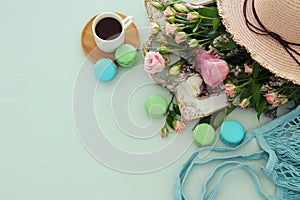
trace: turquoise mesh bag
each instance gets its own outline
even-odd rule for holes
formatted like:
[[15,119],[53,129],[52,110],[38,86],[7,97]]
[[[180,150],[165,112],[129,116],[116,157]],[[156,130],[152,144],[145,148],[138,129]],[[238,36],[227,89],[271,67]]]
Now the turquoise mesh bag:
[[[224,178],[231,172],[237,169],[243,169],[251,176],[259,194],[266,199],[271,200],[300,200],[300,105],[297,108],[287,114],[276,119],[258,128],[248,131],[243,142],[238,146],[231,148],[209,147],[201,148],[192,154],[191,156],[183,166],[176,180],[174,195],[175,200],[187,200],[183,192],[183,186],[192,168],[198,165],[203,165],[215,161],[222,161],[221,164],[217,165],[206,180],[202,187],[202,194],[200,198],[202,200],[213,200]],[[240,154],[225,156],[219,156],[199,161],[198,156],[202,151],[227,152],[235,153],[233,152],[240,148],[255,137],[261,149],[261,151],[246,155]],[[259,180],[255,173],[254,168],[260,169],[273,181],[276,186],[275,194],[271,195],[267,195],[263,190]],[[207,188],[217,172],[225,168],[227,167],[219,179],[219,180],[208,193]],[[250,161],[258,160],[265,159],[266,165],[253,164]]]

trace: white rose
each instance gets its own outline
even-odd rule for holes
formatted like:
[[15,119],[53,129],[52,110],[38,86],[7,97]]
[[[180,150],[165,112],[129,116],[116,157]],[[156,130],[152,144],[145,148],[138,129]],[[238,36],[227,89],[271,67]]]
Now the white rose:
[[195,74],[193,75],[188,77],[186,80],[187,85],[189,93],[192,93],[190,94],[196,96],[200,95],[201,91],[201,87],[203,83],[203,81],[199,74]]

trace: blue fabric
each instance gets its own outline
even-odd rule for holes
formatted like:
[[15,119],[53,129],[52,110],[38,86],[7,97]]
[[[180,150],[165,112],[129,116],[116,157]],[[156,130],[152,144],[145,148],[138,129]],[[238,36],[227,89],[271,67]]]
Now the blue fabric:
[[[271,200],[300,200],[300,105],[296,109],[283,116],[276,119],[267,124],[256,129],[251,130],[246,133],[244,140],[239,146],[229,148],[207,147],[201,148],[194,152],[183,166],[176,180],[174,195],[175,200],[187,200],[187,199],[183,192],[183,187],[187,178],[190,178],[189,173],[194,166],[206,164],[215,161],[223,161],[221,164],[217,165],[206,180],[202,188],[201,200],[213,200],[224,178],[233,171],[237,169],[243,169],[251,176],[259,194],[266,199]],[[262,150],[261,151],[246,155],[239,154],[227,156],[220,156],[201,160],[197,159],[199,154],[204,151],[225,152],[233,152],[240,148],[255,137]],[[253,169],[254,168],[261,169],[276,185],[276,193],[271,196],[264,193],[258,178]],[[220,169],[230,166],[221,176],[216,184],[208,194],[207,187],[213,178],[216,178],[215,175]],[[265,159],[267,164],[264,166],[251,163],[249,161]]]

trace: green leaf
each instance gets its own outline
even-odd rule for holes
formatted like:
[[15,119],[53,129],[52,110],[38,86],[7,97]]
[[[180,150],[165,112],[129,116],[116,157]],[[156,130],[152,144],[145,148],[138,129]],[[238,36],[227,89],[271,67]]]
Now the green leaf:
[[201,118],[200,119],[197,123],[197,125],[196,123],[192,130],[194,130],[197,126],[198,125],[204,123],[210,124],[211,120],[211,115]]
[[260,101],[260,86],[258,84],[254,83],[253,82],[251,87],[252,93],[252,103],[255,105],[259,103]]
[[259,103],[256,109],[257,113],[257,118],[260,119],[260,117],[263,112],[266,108],[267,104],[267,102],[265,98],[261,98]]
[[219,17],[218,10],[216,8],[208,7],[202,7],[201,9],[200,7],[198,11],[200,15],[207,17],[214,18]]
[[202,20],[203,19],[199,18],[197,23],[195,27],[193,28],[192,32],[195,33],[198,29],[199,25],[201,24]]
[[177,117],[176,116],[176,112],[172,110],[170,110],[168,114],[168,116],[172,117],[173,118]]
[[176,104],[173,104],[173,109],[177,115],[181,115],[179,108],[180,107]]
[[232,103],[230,106],[226,107],[225,111],[226,115],[228,115],[236,108]]
[[174,118],[168,115],[166,119],[166,121],[169,127],[173,129],[174,129],[173,122]]
[[217,31],[213,30],[212,30],[210,31],[209,31],[207,35],[211,38],[213,39],[217,37],[219,33]]
[[215,117],[212,123],[213,126],[215,127],[219,127],[225,119],[226,117],[226,112],[225,114],[224,110],[223,110],[219,112]]
[[259,73],[259,69],[258,65],[253,65],[252,68],[253,69],[252,74],[254,79],[256,79],[258,77]]
[[229,51],[233,50],[237,48],[237,46],[236,42],[234,42],[230,35],[226,34],[222,34],[220,35],[217,31],[217,36],[219,36],[217,40],[218,40],[217,44],[213,47],[217,48],[220,51]]
[[211,120],[211,115],[204,117],[199,120],[199,124],[204,123],[210,124]]
[[213,30],[217,30],[219,27],[221,23],[219,18],[213,18],[213,22],[212,20],[213,24]]
[[251,87],[247,87],[243,88],[243,91],[241,92],[240,101],[241,101],[246,98],[250,97],[252,94],[252,92]]

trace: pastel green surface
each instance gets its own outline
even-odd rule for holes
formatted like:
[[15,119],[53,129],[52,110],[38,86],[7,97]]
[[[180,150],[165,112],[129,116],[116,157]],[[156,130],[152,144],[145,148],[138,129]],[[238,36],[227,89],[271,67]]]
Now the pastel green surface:
[[[23,1],[12,0],[1,2],[0,11],[0,22],[1,26],[0,37],[0,88],[1,92],[0,105],[0,200],[86,200],[104,199],[111,200],[130,200],[134,199],[151,200],[155,199],[174,200],[173,191],[175,178],[184,163],[198,147],[191,144],[193,122],[187,125],[185,132],[179,135],[171,134],[162,140],[159,134],[153,140],[132,138],[122,132],[115,120],[111,105],[111,98],[113,89],[118,86],[119,79],[131,70],[120,68],[116,77],[109,82],[102,84],[95,80],[93,69],[94,63],[87,59],[82,51],[80,41],[81,32],[87,21],[97,14],[106,11],[113,11],[134,16],[134,21],[138,29],[149,26],[149,20],[145,11],[144,2],[140,0],[112,0],[108,2],[96,0],[84,1],[59,0],[43,1],[31,0]],[[95,107],[95,112],[107,135],[111,136],[112,145],[125,151],[132,152],[136,154],[143,153],[142,157],[147,158],[147,153],[162,150],[169,150],[174,138],[180,140],[181,144],[188,144],[187,150],[182,152],[182,156],[167,166],[162,166],[154,172],[141,174],[134,174],[118,171],[96,160],[86,149],[79,137],[74,121],[74,113],[72,100],[74,87],[78,74],[82,73],[82,69],[87,69],[85,83],[94,82],[93,89],[99,84],[95,92],[95,105],[85,105]],[[216,200],[233,199],[254,200],[260,200],[264,199],[257,194],[248,173],[240,169],[229,177],[230,184],[226,184],[225,192],[216,196]],[[145,100],[148,95],[165,92],[169,94],[167,90],[158,86],[153,83],[144,88],[142,96],[139,89],[135,94],[135,105],[130,104],[129,112],[134,118],[133,122],[144,125],[149,122],[144,109]],[[202,177],[188,179],[185,191],[187,199],[198,199],[202,191],[195,192],[195,188],[201,188],[204,178],[215,168],[214,164],[195,171],[195,177]],[[258,123],[255,112],[237,109],[229,117],[233,119],[240,119],[247,130],[258,126],[270,119],[262,117]],[[260,150],[254,140],[240,153],[252,153]],[[267,194],[273,194],[272,182],[263,181]],[[146,84],[152,81],[146,73],[137,74],[136,79],[144,79]],[[141,41],[148,41],[148,33],[140,31]],[[143,66],[143,57],[139,56],[136,67]],[[116,95],[120,99],[131,90]],[[139,162],[128,162],[129,165],[139,166]],[[127,106],[128,99],[123,99],[124,104],[119,106]],[[170,157],[178,148],[176,147],[170,151]],[[165,157],[157,156],[158,161],[166,159]],[[123,158],[117,157],[116,162]],[[215,153],[210,152],[210,157]],[[87,89],[86,85],[81,86]],[[145,131],[149,131],[146,126]],[[130,84],[131,80],[126,83]]]
[[115,53],[115,57],[117,61],[120,66],[127,67],[129,67],[135,64],[137,60],[138,55],[136,50],[132,45],[126,44],[122,44],[117,48]]
[[203,124],[199,124],[194,130],[194,141],[197,145],[202,146],[204,146],[212,144],[214,142],[216,133],[212,126],[206,123],[201,123]]
[[168,104],[167,103],[166,99],[160,95],[156,95],[156,94],[148,97],[145,104],[146,111],[148,112],[151,117],[162,117],[166,112]]

